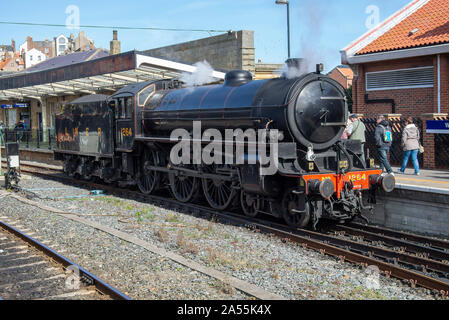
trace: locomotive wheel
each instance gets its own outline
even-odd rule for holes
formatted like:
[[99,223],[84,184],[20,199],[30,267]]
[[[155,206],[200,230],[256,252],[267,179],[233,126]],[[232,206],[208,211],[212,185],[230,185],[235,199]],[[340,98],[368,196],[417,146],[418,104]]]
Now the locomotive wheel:
[[92,163],[89,161],[87,161],[84,165],[83,170],[84,174],[81,176],[83,180],[87,181],[91,181],[93,177],[92,175],[93,169],[93,163]]
[[150,149],[145,149],[139,162],[139,172],[137,178],[137,184],[139,189],[142,193],[146,195],[150,194],[157,188],[159,181],[160,177],[159,173],[152,170],[148,169],[149,166],[156,166],[156,160],[155,155]]
[[249,194],[242,190],[240,198],[241,202],[241,206],[243,211],[246,216],[254,218],[258,215],[259,211],[261,208],[261,200],[257,198],[257,196]]
[[69,158],[71,159],[67,159],[64,163],[64,172],[70,177],[75,177],[77,166],[77,159],[75,158]]
[[297,204],[300,199],[301,195],[294,194],[293,192],[289,191],[284,197],[282,204],[283,212],[283,217],[286,223],[290,226],[294,228],[302,228],[306,227],[309,223],[311,219],[311,208],[309,202],[305,201],[305,212],[301,213],[295,212],[297,209]]
[[199,179],[194,177],[190,177],[182,174],[177,176],[174,174],[169,174],[170,187],[173,194],[176,199],[181,202],[186,203],[190,202],[196,199],[198,195],[199,191]]
[[[205,197],[210,206],[214,209],[221,211],[223,211],[229,208],[235,198],[237,192],[233,187],[231,181],[227,181],[219,179],[202,179],[202,184],[204,192]],[[216,170],[209,169],[210,172],[214,172]]]

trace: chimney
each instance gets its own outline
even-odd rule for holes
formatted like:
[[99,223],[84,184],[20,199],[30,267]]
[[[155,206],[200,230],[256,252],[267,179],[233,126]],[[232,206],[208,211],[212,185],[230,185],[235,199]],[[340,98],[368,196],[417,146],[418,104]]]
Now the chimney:
[[11,40],[11,44],[14,54],[16,51],[16,44],[14,39]]
[[25,39],[27,39],[27,51],[31,50],[33,48],[33,44],[32,37],[29,36]]
[[110,55],[114,55],[122,53],[121,52],[121,44],[119,40],[118,39],[118,34],[117,30],[114,30],[113,33],[113,39],[110,43]]

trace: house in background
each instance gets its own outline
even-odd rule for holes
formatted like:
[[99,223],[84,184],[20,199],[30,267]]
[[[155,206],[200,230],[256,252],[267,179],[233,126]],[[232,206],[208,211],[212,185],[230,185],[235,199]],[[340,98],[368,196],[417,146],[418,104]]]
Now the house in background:
[[341,63],[350,65],[355,75],[353,83],[353,89],[354,111],[367,117],[373,117],[379,114],[387,114],[390,119],[409,116],[419,118],[423,125],[424,146],[427,150],[424,154],[424,165],[431,168],[439,165],[435,155],[435,150],[446,150],[447,146],[437,144],[434,135],[426,133],[425,120],[437,119],[449,113],[449,0],[414,0],[386,20],[351,43],[341,51]]
[[26,52],[24,56],[25,66],[26,69],[31,67],[44,61],[47,60],[47,56],[45,54],[38,50],[34,48]]
[[53,44],[54,48],[55,56],[59,56],[64,54],[68,54],[82,51],[82,52],[94,50],[96,49],[94,41],[87,37],[86,37],[84,32],[80,31],[76,39],[72,33],[68,38],[62,34],[54,38]]
[[353,84],[354,73],[350,67],[345,65],[340,65],[328,73],[329,78],[330,77],[341,84],[345,89],[349,89]]
[[17,52],[11,57],[5,58],[0,61],[0,72],[19,72],[25,69],[25,65],[23,60],[18,52]]
[[[85,36],[85,32],[80,31],[77,37],[72,34],[68,37],[62,34],[50,41],[49,39],[45,39],[45,41],[34,41],[32,37],[28,36],[25,42],[19,47],[19,51],[23,59],[27,61],[26,55],[36,56],[37,54],[35,51],[30,54],[28,52],[34,49],[39,51],[45,55],[45,59],[40,60],[43,61],[58,56],[83,51],[89,51],[97,49],[95,48],[94,41]],[[27,65],[34,65],[37,60],[33,60],[33,63]]]
[[11,58],[13,58],[15,54],[16,50],[15,45],[15,41],[13,40],[11,40],[11,45],[0,45],[0,59],[3,60]]
[[33,49],[35,49],[39,51],[43,54],[44,54],[46,58],[44,59],[48,59],[54,56],[52,46],[52,42],[47,39],[44,41],[33,41],[32,37],[28,36],[25,42],[19,47],[19,51],[23,59],[27,52]]

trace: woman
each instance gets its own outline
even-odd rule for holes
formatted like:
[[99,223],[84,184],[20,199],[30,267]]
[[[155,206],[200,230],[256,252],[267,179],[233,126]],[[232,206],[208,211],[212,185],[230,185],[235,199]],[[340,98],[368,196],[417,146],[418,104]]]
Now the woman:
[[342,135],[341,139],[343,140],[347,140],[349,139],[348,130],[349,127],[352,122],[350,118],[349,118],[347,122],[346,128],[345,129]]
[[404,152],[404,156],[403,160],[402,167],[399,171],[399,173],[404,173],[409,161],[410,157],[412,157],[412,159],[415,171],[415,175],[420,175],[420,170],[419,166],[418,157],[420,142],[419,143],[420,138],[420,134],[418,129],[413,122],[413,120],[410,116],[406,121],[406,126],[403,132],[402,139],[402,144]]

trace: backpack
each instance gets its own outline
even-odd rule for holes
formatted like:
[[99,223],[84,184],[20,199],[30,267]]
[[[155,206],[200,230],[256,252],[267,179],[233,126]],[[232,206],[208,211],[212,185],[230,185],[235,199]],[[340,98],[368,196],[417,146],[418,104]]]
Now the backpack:
[[384,130],[383,139],[384,143],[392,143],[393,141],[393,135],[392,131],[390,127],[386,127],[382,126],[383,130]]

